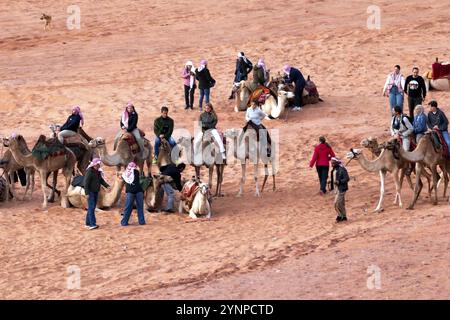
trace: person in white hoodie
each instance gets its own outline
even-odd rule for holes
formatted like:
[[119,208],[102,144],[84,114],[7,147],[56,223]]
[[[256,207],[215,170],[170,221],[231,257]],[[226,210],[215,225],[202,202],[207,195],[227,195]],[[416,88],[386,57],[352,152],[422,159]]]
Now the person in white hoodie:
[[394,106],[401,106],[403,109],[404,94],[405,80],[404,76],[400,72],[400,66],[396,65],[393,72],[388,75],[385,84],[383,88],[383,96],[389,96],[389,102],[391,114],[394,114]]
[[391,135],[396,137],[401,138],[402,142],[403,149],[406,151],[410,151],[410,143],[411,135],[414,131],[414,128],[409,119],[408,116],[404,115],[401,106],[394,106],[394,114],[391,121]]
[[185,109],[193,109],[194,99],[194,93],[196,88],[195,79],[195,69],[193,64],[192,61],[187,61],[184,68],[183,69],[181,76],[183,79],[184,88],[185,102]]

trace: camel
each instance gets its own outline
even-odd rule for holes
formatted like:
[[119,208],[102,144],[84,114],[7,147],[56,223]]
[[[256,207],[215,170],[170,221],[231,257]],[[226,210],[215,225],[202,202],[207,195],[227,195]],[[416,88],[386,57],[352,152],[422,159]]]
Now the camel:
[[[18,199],[15,191],[14,174],[19,170],[24,169],[26,176],[26,187],[24,195],[22,200],[25,200],[28,191],[31,185],[30,200],[34,191],[35,181],[35,171],[33,167],[28,167],[24,168],[23,166],[19,165],[12,155],[11,151],[7,150],[4,155],[3,160],[7,162],[2,165],[4,172],[8,177],[6,180],[6,193],[11,192],[13,199]],[[31,152],[23,139],[19,139],[19,146],[23,154],[31,154]],[[6,148],[9,144],[8,139],[3,138],[3,143]],[[6,201],[8,201],[10,197],[6,197]]]
[[407,161],[416,163],[416,181],[413,198],[407,209],[412,210],[414,207],[420,193],[422,187],[420,184],[420,177],[425,166],[431,169],[433,182],[434,198],[430,197],[432,201],[433,205],[437,205],[438,201],[437,190],[437,183],[438,179],[437,166],[440,165],[444,175],[445,180],[444,183],[444,198],[448,185],[448,179],[445,178],[450,170],[450,159],[443,156],[442,150],[435,150],[435,149],[431,140],[431,133],[426,133],[421,139],[415,150],[411,152],[404,151],[403,148],[397,147],[399,150],[399,154],[401,158]]
[[1,177],[0,178],[0,202],[7,200],[9,197],[9,193],[5,190],[7,190],[7,182],[5,178]]
[[[181,136],[177,142],[177,144],[184,147],[188,150],[187,154],[189,158],[188,157],[188,162],[194,166],[195,170],[196,177],[200,177],[200,169],[202,165],[206,166],[209,170],[209,187],[212,188],[212,181],[213,177],[214,167],[216,168],[217,180],[216,190],[214,196],[224,196],[221,192],[221,188],[223,180],[223,176],[225,165],[226,165],[219,151],[219,149],[212,136],[208,137],[203,137],[202,144],[202,149],[201,163],[194,162],[194,157],[193,138],[188,138]],[[206,151],[206,157],[205,157],[205,149]]]
[[205,215],[206,213],[206,218],[210,219],[212,214],[211,210],[211,206],[209,198],[209,185],[206,183],[200,183],[196,192],[193,200],[190,206],[186,204],[184,200],[180,200],[179,205],[179,213],[183,213],[183,210],[189,212],[189,217],[193,219],[197,219],[197,215]]
[[100,137],[95,138],[89,142],[89,146],[95,151],[97,151],[104,164],[107,166],[116,166],[117,168],[116,172],[120,172],[122,166],[126,167],[130,162],[135,161],[140,169],[140,173],[144,175],[144,161],[147,165],[147,170],[149,174],[151,174],[152,158],[152,148],[150,142],[146,139],[144,139],[145,146],[147,149],[148,155],[146,159],[142,159],[133,154],[131,149],[126,140],[128,134],[130,133],[125,133],[120,139],[117,145],[117,148],[113,154],[109,154],[106,147],[106,140]]
[[433,72],[429,71],[423,75],[423,78],[425,82],[427,93],[429,90],[444,91],[450,91],[450,79],[444,78],[432,80],[432,73]]
[[[267,150],[262,150],[264,144],[258,143],[255,130],[249,127],[244,135],[240,134],[241,130],[237,129],[229,129],[225,131],[225,136],[233,141],[233,149],[234,157],[241,162],[241,175],[240,188],[237,195],[238,197],[242,196],[246,177],[246,166],[247,160],[251,161],[254,166],[254,178],[256,191],[255,196],[259,197],[263,191],[269,174],[268,169],[268,164],[270,163],[272,168],[273,188],[274,192],[276,189],[275,181],[276,169],[276,150],[273,142],[270,148],[270,156],[267,156]],[[265,174],[261,190],[259,189],[258,178],[258,166],[261,161],[264,164]]]
[[69,206],[66,195],[73,172],[74,167],[76,162],[76,158],[72,151],[66,147],[64,149],[64,153],[60,155],[47,157],[49,158],[42,160],[35,157],[31,154],[24,154],[20,148],[19,142],[20,136],[13,135],[9,140],[10,149],[14,158],[18,164],[24,167],[34,167],[35,170],[39,172],[41,180],[41,185],[43,196],[43,202],[42,206],[43,210],[47,210],[46,184],[45,183],[47,177],[47,173],[57,171],[62,169],[65,180],[64,192],[61,198],[61,206],[65,208]]
[[277,99],[271,95],[266,98],[265,103],[260,108],[268,115],[265,119],[275,119],[279,117],[284,113],[285,109],[288,104],[288,99],[294,98],[296,96],[293,92],[281,90],[278,90]]
[[158,152],[157,164],[158,168],[174,163],[172,159],[172,148],[169,143],[165,138],[161,138],[160,144]]

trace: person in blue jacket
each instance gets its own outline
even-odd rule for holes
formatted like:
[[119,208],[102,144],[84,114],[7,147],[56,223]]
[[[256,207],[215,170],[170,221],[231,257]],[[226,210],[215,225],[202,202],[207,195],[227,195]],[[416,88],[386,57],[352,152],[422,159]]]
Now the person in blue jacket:
[[427,130],[427,117],[424,111],[424,107],[421,105],[417,105],[414,110],[414,115],[415,113],[413,124],[416,143],[417,145],[423,136]]

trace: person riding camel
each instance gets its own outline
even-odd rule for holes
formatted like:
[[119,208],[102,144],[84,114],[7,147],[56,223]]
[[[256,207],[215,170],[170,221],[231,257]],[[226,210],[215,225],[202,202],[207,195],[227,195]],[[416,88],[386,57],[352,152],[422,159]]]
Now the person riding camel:
[[303,97],[303,91],[305,87],[306,83],[305,79],[300,71],[300,70],[290,66],[291,65],[286,64],[283,68],[284,74],[285,72],[285,78],[284,76],[285,83],[294,83],[295,85],[295,89],[294,94],[295,92],[294,105],[293,110],[298,111],[302,110],[303,104],[302,95]]
[[255,91],[259,86],[265,86],[268,80],[269,76],[268,77],[269,72],[266,68],[265,62],[263,58],[259,58],[258,62],[253,68],[253,79],[251,83],[248,86],[251,92]]
[[253,66],[252,62],[245,56],[244,52],[239,52],[237,55],[235,71],[235,75],[233,87],[229,98],[231,100],[235,98],[237,88],[239,87],[241,81],[245,81],[248,77],[248,73],[252,70]]
[[161,143],[161,139],[164,138],[166,139],[172,148],[176,146],[176,141],[171,137],[174,127],[174,123],[173,119],[168,116],[169,109],[164,105],[161,109],[161,116],[154,120],[154,133],[156,137],[155,139],[154,152],[154,158],[153,163],[156,164],[159,153],[159,148]]
[[[252,102],[251,106],[247,109],[245,118],[247,122],[243,129],[243,134],[245,133],[249,126],[253,128],[256,132],[257,140],[260,141],[260,130],[264,130],[266,134],[267,140],[267,156],[270,156],[271,137],[270,137],[269,133],[265,127],[262,123],[262,120],[268,115],[261,109],[261,105],[265,103],[265,95],[260,95],[259,97],[255,97]],[[242,134],[241,138],[244,136]]]
[[405,151],[410,151],[411,140],[411,136],[414,132],[414,128],[409,119],[403,112],[403,108],[400,106],[394,106],[394,114],[391,121],[391,135],[402,139],[402,146]]
[[226,159],[225,147],[224,146],[223,141],[219,134],[218,129],[217,131],[216,127],[218,120],[217,115],[211,103],[207,103],[205,106],[205,111],[200,114],[199,120],[201,124],[202,132],[198,134],[194,141],[194,146],[197,150],[196,146],[200,145],[205,132],[209,131],[218,145],[219,146],[219,150],[224,160]]
[[114,145],[114,151],[116,148],[119,140],[122,135],[127,132],[132,134],[135,138],[139,146],[141,152],[139,156],[143,159],[147,158],[148,154],[144,146],[144,141],[137,126],[138,122],[138,114],[135,109],[134,105],[130,101],[126,106],[122,114],[120,122],[121,131],[119,131],[115,138]]
[[60,130],[57,135],[58,139],[61,143],[64,143],[64,138],[66,138],[74,136],[78,133],[78,129],[82,126],[84,125],[84,119],[83,115],[79,106],[74,106],[72,109],[72,113],[68,118],[66,122],[61,126]]

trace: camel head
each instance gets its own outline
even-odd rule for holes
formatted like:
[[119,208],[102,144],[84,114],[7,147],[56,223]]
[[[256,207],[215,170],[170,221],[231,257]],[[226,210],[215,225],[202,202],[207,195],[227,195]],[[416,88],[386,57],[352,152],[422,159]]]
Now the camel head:
[[278,98],[280,98],[291,99],[295,97],[295,94],[294,93],[289,91],[279,90],[278,93]]
[[354,149],[352,148],[351,147],[350,152],[347,153],[346,158],[350,160],[354,159],[358,159],[358,157],[362,154],[362,150],[358,149]]
[[366,138],[361,141],[361,146],[365,148],[371,149],[375,149],[378,148],[378,142],[376,136],[375,138],[371,137]]
[[199,186],[199,191],[202,195],[207,196],[208,196],[209,190],[209,184],[207,183],[201,183]]
[[2,141],[3,139],[3,146],[5,147],[9,147],[9,138],[7,137],[3,137]]
[[105,139],[101,137],[98,137],[90,141],[88,145],[92,148],[96,148],[100,146],[104,146],[106,143]]

